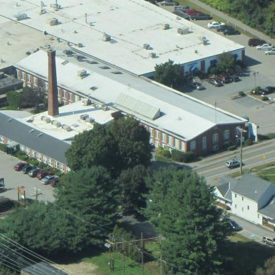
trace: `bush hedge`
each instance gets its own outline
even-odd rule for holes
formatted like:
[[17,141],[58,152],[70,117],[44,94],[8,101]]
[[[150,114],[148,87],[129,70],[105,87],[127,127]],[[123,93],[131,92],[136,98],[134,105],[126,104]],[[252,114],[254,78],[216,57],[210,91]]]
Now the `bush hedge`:
[[171,157],[172,155],[172,160],[179,162],[190,162],[194,160],[195,160],[195,155],[192,151],[186,152],[182,152],[174,149],[173,151],[172,149]]

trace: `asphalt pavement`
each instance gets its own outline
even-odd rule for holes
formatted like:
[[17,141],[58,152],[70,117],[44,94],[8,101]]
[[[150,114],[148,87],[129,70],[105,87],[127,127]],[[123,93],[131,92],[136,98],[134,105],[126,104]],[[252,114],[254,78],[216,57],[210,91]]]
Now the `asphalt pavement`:
[[13,169],[14,165],[20,161],[16,158],[1,151],[0,152],[0,178],[4,178],[7,190],[1,193],[0,192],[0,196],[3,196],[13,200],[18,200],[18,195],[17,188],[23,186],[25,190],[26,198],[30,199],[34,199],[36,198],[35,194],[38,193],[38,201],[47,201],[51,202],[54,201],[53,191],[55,189],[49,185],[43,185],[37,178],[33,178],[25,174],[20,171],[18,172]]

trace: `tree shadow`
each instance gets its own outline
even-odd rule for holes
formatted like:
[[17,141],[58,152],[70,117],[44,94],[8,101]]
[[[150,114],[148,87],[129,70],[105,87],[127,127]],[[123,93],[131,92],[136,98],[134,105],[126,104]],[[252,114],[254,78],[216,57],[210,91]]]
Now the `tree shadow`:
[[247,275],[255,274],[258,267],[262,267],[267,259],[275,255],[275,249],[255,242],[232,242],[228,241],[225,246],[223,250],[225,258],[224,270],[226,270],[225,275],[240,275],[238,274]]
[[157,161],[152,161],[151,164],[150,168],[153,170],[157,170],[165,168],[169,168],[184,169],[182,168],[188,169],[192,169],[191,167],[185,164],[179,163],[169,162],[161,161],[155,160]]

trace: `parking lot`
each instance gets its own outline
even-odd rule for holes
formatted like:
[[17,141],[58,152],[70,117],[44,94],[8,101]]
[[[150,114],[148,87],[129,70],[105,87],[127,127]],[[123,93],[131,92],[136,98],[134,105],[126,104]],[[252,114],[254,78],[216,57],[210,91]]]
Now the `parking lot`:
[[[195,90],[190,92],[190,95],[223,109],[224,109],[240,116],[245,116],[255,123],[259,126],[259,133],[264,134],[275,132],[275,93],[269,95],[271,101],[267,102],[254,98],[249,95],[250,91],[257,86],[265,87],[266,86],[275,86],[275,72],[274,68],[275,62],[275,55],[265,55],[264,51],[260,51],[253,47],[248,47],[248,41],[250,37],[241,33],[240,35],[231,35],[226,37],[246,47],[246,64],[248,64],[248,71],[247,75],[241,77],[241,81],[227,84],[221,87],[215,87],[206,81],[202,81],[202,83],[207,89],[199,91]],[[206,28],[209,20],[198,20],[193,22]],[[239,91],[244,91],[248,96],[236,99],[232,99],[238,94]],[[218,33],[220,35],[224,35],[219,33]]]
[[0,178],[4,178],[5,180],[6,191],[1,193],[0,196],[4,196],[13,200],[18,200],[18,195],[17,188],[23,186],[24,186],[26,197],[28,199],[34,199],[36,198],[35,194],[38,193],[38,200],[43,201],[54,201],[53,192],[54,188],[49,185],[43,185],[37,178],[33,178],[21,172],[16,172],[13,168],[15,164],[19,162],[18,159],[10,155],[4,153],[0,150]]

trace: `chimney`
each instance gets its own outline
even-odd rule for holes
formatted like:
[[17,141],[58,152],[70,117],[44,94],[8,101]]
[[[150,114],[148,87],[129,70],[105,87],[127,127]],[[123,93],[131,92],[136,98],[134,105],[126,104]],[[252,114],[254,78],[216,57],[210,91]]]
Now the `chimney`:
[[56,71],[55,56],[56,52],[54,50],[50,49],[49,51],[48,49],[48,115],[52,116],[56,116],[59,114],[58,107],[58,97],[57,80]]

